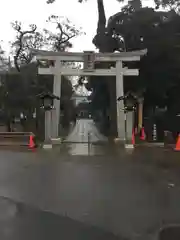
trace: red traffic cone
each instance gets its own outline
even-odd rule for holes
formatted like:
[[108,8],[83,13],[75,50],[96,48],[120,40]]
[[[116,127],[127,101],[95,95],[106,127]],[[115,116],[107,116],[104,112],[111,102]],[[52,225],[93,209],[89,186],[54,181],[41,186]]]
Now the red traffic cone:
[[34,149],[35,148],[34,137],[33,135],[30,135],[29,142],[29,147],[30,149]]
[[176,151],[180,151],[180,135],[179,133],[177,140],[175,148]]
[[140,138],[141,140],[145,140],[146,136],[145,137],[145,132],[144,127],[142,127],[141,132]]
[[133,129],[132,136],[132,144],[135,145],[135,136],[134,131]]

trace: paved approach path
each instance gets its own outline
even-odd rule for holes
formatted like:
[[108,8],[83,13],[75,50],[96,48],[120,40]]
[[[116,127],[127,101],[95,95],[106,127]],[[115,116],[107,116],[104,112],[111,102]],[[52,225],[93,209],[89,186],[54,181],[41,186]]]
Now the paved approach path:
[[[127,153],[122,150],[117,156],[66,156],[61,154],[61,150],[49,151],[32,152],[25,153],[0,151],[0,196],[5,197],[28,204],[42,210],[47,210],[56,214],[62,217],[68,217],[73,220],[68,228],[71,233],[78,222],[87,224],[87,226],[94,226],[105,231],[114,233],[119,239],[134,240],[151,240],[160,227],[170,223],[180,223],[180,157],[179,152],[174,153],[158,148],[138,149],[131,153]],[[5,226],[9,221],[9,217],[5,218],[0,210],[0,235],[1,233],[1,226]],[[105,236],[109,236],[107,240],[113,240],[114,238],[107,234],[97,240],[103,240]],[[45,228],[49,227],[48,222],[39,221]],[[91,237],[85,236],[83,240],[94,240],[93,235]],[[14,225],[14,229],[21,230],[21,225]],[[66,218],[61,218],[62,222],[66,221]],[[26,239],[30,240],[33,238],[28,238],[28,232]],[[37,224],[35,230],[39,229]],[[75,240],[70,238],[66,240]],[[8,231],[8,227],[4,230]]]
[[[92,119],[78,119],[76,122],[76,124],[72,131],[66,139],[65,142],[86,143],[89,141],[91,142],[95,143],[96,142],[107,142],[107,138],[100,133],[97,128],[95,124]],[[89,136],[89,140],[88,139],[88,134]]]

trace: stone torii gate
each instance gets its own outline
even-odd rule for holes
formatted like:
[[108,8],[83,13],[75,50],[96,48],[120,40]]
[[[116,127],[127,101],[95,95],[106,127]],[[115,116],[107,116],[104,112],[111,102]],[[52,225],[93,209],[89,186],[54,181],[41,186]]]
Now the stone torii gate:
[[[90,51],[82,52],[56,52],[40,50],[35,50],[31,50],[36,57],[37,60],[45,61],[44,60],[52,61],[54,62],[53,66],[46,68],[39,67],[38,72],[39,74],[50,75],[54,75],[53,94],[61,98],[61,75],[74,76],[116,76],[116,99],[119,97],[124,96],[123,76],[139,76],[139,69],[133,69],[123,68],[123,62],[140,61],[141,57],[147,53],[147,49],[138,51],[117,53],[95,53]],[[118,138],[121,140],[125,140],[125,126],[124,122],[125,118],[124,107],[124,101],[117,101],[117,126]],[[60,109],[60,101],[55,99],[54,105],[55,109],[52,114],[52,138],[58,138],[59,129]],[[95,62],[114,62],[116,67],[107,69],[95,69],[94,66]],[[65,62],[84,62],[84,69],[74,69],[63,64]]]

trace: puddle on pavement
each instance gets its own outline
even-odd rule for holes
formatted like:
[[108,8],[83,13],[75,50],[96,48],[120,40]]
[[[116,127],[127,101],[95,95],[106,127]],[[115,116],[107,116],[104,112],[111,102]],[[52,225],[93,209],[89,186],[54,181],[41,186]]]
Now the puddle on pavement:
[[121,238],[117,237],[113,234],[104,230],[102,230],[97,227],[93,227],[82,223],[64,216],[56,215],[52,213],[46,211],[42,211],[38,209],[31,207],[23,203],[16,202],[2,197],[0,197],[0,240],[43,240],[56,239],[79,240],[88,240],[90,239],[97,240],[101,239],[106,240],[120,240]]
[[0,221],[1,221],[12,218],[17,215],[18,211],[18,205],[16,204],[12,201],[10,201],[5,198],[0,198]]
[[161,230],[158,237],[158,240],[179,240],[180,238],[180,225],[171,225],[173,226],[168,226],[162,229]]

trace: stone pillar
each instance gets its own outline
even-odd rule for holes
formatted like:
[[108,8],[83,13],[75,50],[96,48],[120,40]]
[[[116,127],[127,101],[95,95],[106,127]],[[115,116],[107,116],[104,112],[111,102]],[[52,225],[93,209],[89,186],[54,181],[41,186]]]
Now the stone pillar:
[[47,144],[51,142],[51,123],[52,125],[51,120],[51,110],[46,110],[45,113],[45,143]]
[[127,144],[131,144],[132,140],[132,133],[134,122],[134,111],[130,112],[132,111],[126,113],[126,142]]
[[[54,99],[54,110],[52,112],[52,137],[53,139],[58,138],[59,134],[59,130],[60,114],[60,102],[61,100]],[[57,60],[55,63],[55,68],[54,66],[55,71],[53,87],[53,94],[61,98],[61,74],[60,70],[61,66],[61,62]]]
[[125,119],[124,106],[124,102],[123,100],[119,101],[117,101],[117,98],[120,97],[124,96],[124,91],[123,76],[122,61],[117,61],[116,64],[116,96],[117,114],[117,127],[118,137],[119,139],[124,141],[125,139]]
[[138,130],[139,132],[142,128],[143,126],[143,106],[144,98],[139,98],[138,101]]

